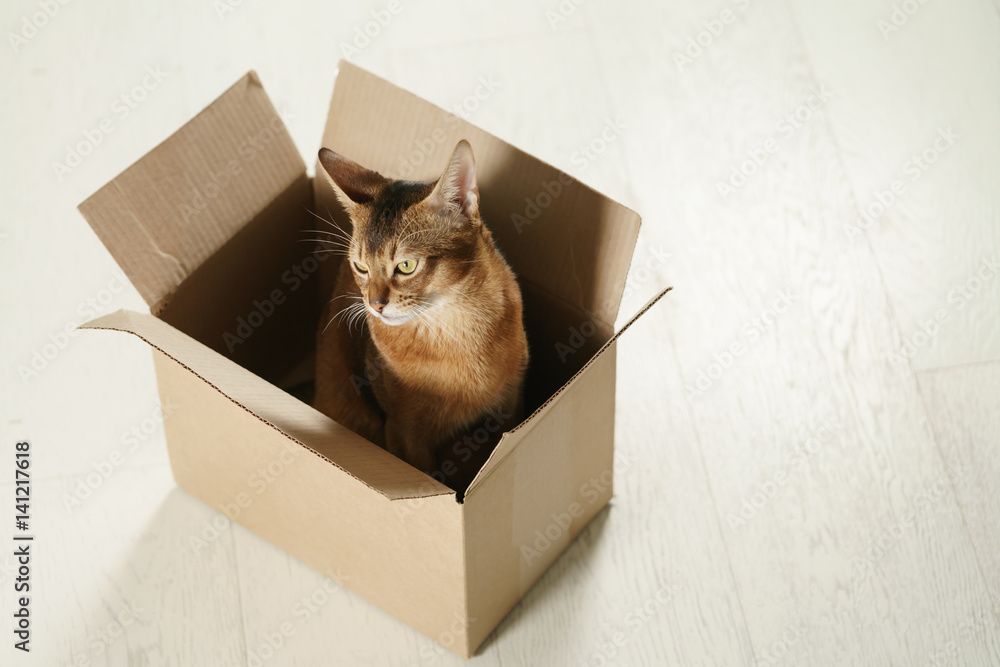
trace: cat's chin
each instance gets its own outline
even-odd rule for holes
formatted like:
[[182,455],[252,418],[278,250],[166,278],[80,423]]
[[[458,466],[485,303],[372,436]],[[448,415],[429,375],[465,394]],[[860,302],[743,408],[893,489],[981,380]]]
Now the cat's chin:
[[387,316],[383,314],[380,314],[369,311],[369,315],[380,322],[389,326],[399,326],[407,323],[414,319],[415,315],[414,314],[394,316]]

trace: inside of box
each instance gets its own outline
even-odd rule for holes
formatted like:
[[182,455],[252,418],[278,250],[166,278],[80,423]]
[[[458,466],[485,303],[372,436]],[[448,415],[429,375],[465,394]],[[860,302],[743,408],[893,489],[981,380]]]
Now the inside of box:
[[304,173],[190,275],[160,304],[156,316],[273,384],[289,386],[286,377],[294,366],[314,351],[311,339],[318,316],[317,305],[320,301],[318,269],[322,256],[311,254],[309,244],[302,242],[313,202],[311,181]]
[[[315,229],[325,226],[319,218],[332,217],[337,224],[349,230],[346,214],[315,201],[312,181],[305,177],[296,181],[195,271],[161,305],[156,316],[306,403],[312,402],[316,333],[323,307],[331,296],[332,282],[340,256],[318,251]],[[613,334],[611,328],[531,282],[521,279],[525,322],[531,354],[525,389],[525,415],[530,415],[579,370]],[[517,251],[526,246],[504,247],[501,235],[497,235],[498,245],[519,276],[518,261],[533,261]]]
[[[82,212],[128,274],[158,318],[307,404],[312,403],[317,330],[341,257],[322,253],[314,240],[328,217],[347,230],[350,224],[325,179],[309,179],[300,155],[252,71],[180,130],[81,205]],[[459,138],[474,145],[483,217],[520,281],[531,357],[525,385],[525,414],[530,415],[577,373],[611,336],[625,274],[639,228],[639,216],[525,152],[351,64],[342,62],[322,144],[390,177],[437,179]],[[394,173],[405,167],[411,174]]]

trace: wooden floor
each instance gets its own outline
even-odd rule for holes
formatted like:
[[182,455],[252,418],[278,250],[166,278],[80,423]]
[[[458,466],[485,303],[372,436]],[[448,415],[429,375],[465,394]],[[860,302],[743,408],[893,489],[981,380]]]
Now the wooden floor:
[[[341,54],[486,128],[635,208],[645,218],[620,321],[666,284],[676,290],[619,344],[616,498],[510,614],[471,662],[480,665],[999,665],[1000,645],[1000,13],[991,0],[741,0],[629,2],[511,0],[493,10],[469,2],[292,2],[180,0],[169,3],[75,2],[64,5],[37,30],[24,27],[41,12],[35,0],[12,0],[1,9],[11,48],[0,55],[3,163],[0,167],[0,443],[0,618],[0,665],[450,665],[461,661],[352,593],[323,590],[323,577],[236,525],[194,549],[216,512],[175,488],[166,458],[150,352],[139,340],[99,332],[61,333],[98,312],[146,308],[74,206],[186,121],[247,70],[256,68],[311,165]],[[34,449],[32,653],[13,650],[13,442],[29,438]],[[100,136],[92,151],[67,167],[67,145]],[[276,631],[291,619],[295,633],[271,651]],[[373,11],[390,21],[362,40]],[[621,128],[609,142],[595,142],[609,121]],[[142,99],[120,100],[147,77]],[[300,599],[322,600],[304,615]],[[475,96],[482,77],[495,91]]]

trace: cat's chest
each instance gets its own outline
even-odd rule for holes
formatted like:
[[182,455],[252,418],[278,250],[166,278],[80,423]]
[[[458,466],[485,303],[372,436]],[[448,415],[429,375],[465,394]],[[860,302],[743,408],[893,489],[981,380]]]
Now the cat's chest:
[[495,375],[486,357],[486,353],[467,341],[459,339],[447,343],[435,341],[377,340],[368,353],[378,357],[378,363],[389,371],[383,379],[410,387],[415,390],[425,391],[444,396],[452,393],[466,395],[472,390],[481,389],[487,393],[493,389]]

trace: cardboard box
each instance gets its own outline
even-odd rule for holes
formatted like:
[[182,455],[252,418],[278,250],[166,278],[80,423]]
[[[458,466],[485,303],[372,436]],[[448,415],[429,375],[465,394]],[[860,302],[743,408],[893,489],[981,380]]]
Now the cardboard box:
[[640,216],[550,166],[449,113],[346,62],[339,69],[322,144],[389,177],[437,179],[458,139],[469,139],[477,159],[482,215],[521,283],[532,358],[526,388],[527,420],[503,425],[506,433],[463,497],[328,418],[288,391],[309,376],[320,309],[329,296],[332,259],[322,262],[303,241],[317,225],[314,210],[349,225],[324,178],[313,180],[255,73],[249,73],[181,129],[84,202],[79,209],[150,306],[150,315],[122,310],[87,323],[84,328],[129,331],[152,346],[161,400],[177,406],[164,425],[172,469],[179,487],[465,658],[470,656],[539,577],[612,496],[616,334],[613,327],[640,224]]

